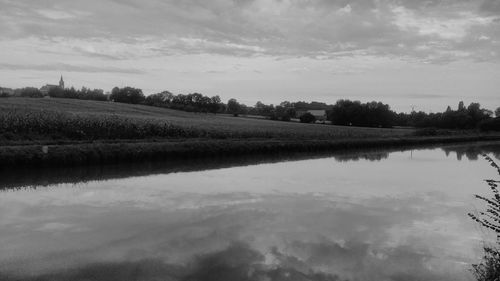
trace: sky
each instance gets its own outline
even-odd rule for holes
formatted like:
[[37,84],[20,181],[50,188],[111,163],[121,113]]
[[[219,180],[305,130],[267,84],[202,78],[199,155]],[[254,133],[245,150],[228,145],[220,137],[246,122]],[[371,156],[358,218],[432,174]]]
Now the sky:
[[166,90],[177,94],[198,92],[209,96],[218,95],[225,101],[232,97],[249,106],[261,101],[267,104],[278,104],[282,101],[316,101],[335,103],[339,98],[366,102],[374,100],[390,104],[393,110],[409,112],[413,109],[429,112],[444,111],[449,104],[455,109],[459,102],[480,102],[482,106],[493,110],[500,106],[500,0],[238,0],[21,0],[0,0],[0,86],[13,88],[29,86],[40,87],[46,83],[57,84],[63,74],[66,86],[100,88],[109,91],[114,87],[131,86],[141,88],[146,95]]

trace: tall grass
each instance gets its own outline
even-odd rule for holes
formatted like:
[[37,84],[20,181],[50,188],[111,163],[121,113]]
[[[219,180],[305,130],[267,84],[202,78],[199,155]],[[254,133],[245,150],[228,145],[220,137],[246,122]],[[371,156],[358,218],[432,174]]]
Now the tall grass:
[[[485,211],[482,211],[477,214],[470,213],[468,214],[471,218],[482,226],[492,231],[496,234],[496,242],[491,245],[486,245],[483,247],[484,251],[484,255],[480,263],[472,265],[472,271],[475,277],[479,281],[496,281],[500,280],[500,193],[498,188],[500,183],[499,180],[490,179],[486,181],[491,190],[492,194],[491,197],[487,197],[476,194],[476,198],[486,203],[486,207]],[[483,155],[485,159],[489,162],[491,166],[497,170],[500,176],[500,168],[488,155]]]

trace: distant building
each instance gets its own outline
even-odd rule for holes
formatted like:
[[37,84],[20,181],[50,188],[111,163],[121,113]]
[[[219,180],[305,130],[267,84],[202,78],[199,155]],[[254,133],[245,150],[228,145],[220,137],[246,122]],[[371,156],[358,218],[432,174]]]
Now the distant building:
[[59,83],[59,85],[49,84],[47,84],[41,87],[40,90],[41,92],[44,96],[48,95],[48,94],[51,89],[58,88],[63,89],[65,88],[64,83],[64,81],[62,76],[62,74]]

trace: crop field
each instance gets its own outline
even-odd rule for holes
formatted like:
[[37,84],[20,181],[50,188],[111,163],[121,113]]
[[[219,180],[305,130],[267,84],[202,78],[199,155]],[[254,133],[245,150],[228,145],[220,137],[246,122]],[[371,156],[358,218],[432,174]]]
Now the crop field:
[[238,139],[242,138],[275,139],[295,140],[296,139],[321,140],[397,137],[409,135],[414,131],[410,129],[394,129],[347,127],[317,124],[304,124],[292,122],[286,122],[200,113],[193,113],[155,107],[108,102],[61,99],[8,98],[0,99],[0,138],[1,142],[44,140],[102,140],[147,139],[155,138],[164,139],[189,139],[193,138],[216,139]]

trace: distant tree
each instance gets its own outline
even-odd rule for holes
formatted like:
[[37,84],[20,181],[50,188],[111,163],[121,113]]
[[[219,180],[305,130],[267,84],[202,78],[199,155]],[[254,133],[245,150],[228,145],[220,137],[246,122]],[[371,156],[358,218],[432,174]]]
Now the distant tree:
[[336,103],[328,113],[327,117],[333,124],[338,125],[345,125],[343,126],[352,125],[359,125],[360,122],[358,121],[362,116],[362,106],[360,101],[342,100],[338,100]]
[[495,111],[495,117],[500,117],[500,107],[498,107]]
[[120,88],[114,87],[111,94],[110,99],[116,102],[127,103],[136,104],[141,103],[145,101],[145,97],[141,89],[130,87]]
[[402,113],[398,114],[395,120],[397,125],[418,127],[422,128],[427,127],[431,127],[451,129],[473,129],[478,128],[482,130],[494,130],[497,124],[491,117],[493,116],[493,112],[487,109],[481,108],[480,103],[472,103],[468,106],[466,108],[462,100],[458,106],[458,110],[453,110],[449,107],[443,112],[434,113],[414,112],[407,114]]
[[36,98],[43,97],[43,95],[41,91],[37,88],[31,87],[26,87],[24,88],[18,89],[14,92],[16,92],[16,95],[23,97],[34,97]]
[[336,125],[349,125],[371,127],[392,127],[394,124],[396,119],[401,119],[401,116],[398,117],[396,113],[390,110],[389,105],[374,101],[366,103],[361,103],[360,101],[340,100],[327,111],[327,119]]
[[241,106],[237,101],[236,99],[230,99],[227,104],[227,112],[234,115],[234,116],[238,116],[241,112]]
[[[84,87],[82,87],[82,91],[78,91],[73,87],[69,87],[71,88],[65,88],[64,91],[64,96],[67,98],[81,98],[81,93],[84,89],[86,92],[86,88]],[[50,96],[50,93],[49,94]]]
[[163,106],[175,109],[193,112],[213,113],[224,112],[224,107],[219,96],[210,97],[199,93],[183,94],[174,95],[169,92],[163,92],[158,94],[152,95],[146,98],[146,104],[155,106],[159,104]]
[[303,101],[299,101],[299,102],[292,103],[293,107],[297,110],[327,110],[332,106],[327,105],[326,103],[313,101],[309,103]]
[[286,114],[291,118],[295,118],[297,114],[295,109],[293,107],[291,108],[287,108],[286,110]]
[[52,87],[51,89],[50,87],[49,94],[48,92],[49,97],[58,98],[64,98],[64,89],[59,87]]
[[276,114],[279,120],[284,121],[290,121],[291,118],[295,118],[296,116],[296,111],[293,104],[289,101],[285,101],[280,103],[280,105],[275,107]]
[[301,123],[312,123],[316,121],[316,120],[315,116],[308,112],[304,114],[299,117]]
[[458,105],[458,111],[465,111],[465,106],[463,101],[460,101]]
[[267,105],[263,103],[260,101],[258,101],[253,108],[252,112],[251,113],[253,114],[267,117],[271,119],[277,119],[276,108],[271,104],[272,105]]
[[249,114],[249,107],[247,105],[243,104],[240,103],[240,114],[247,115]]
[[108,100],[108,96],[106,95],[102,89],[93,89],[82,87],[83,88],[79,91],[75,91],[79,99],[89,100],[106,101]]
[[495,118],[486,119],[480,122],[479,121],[478,127],[480,130],[485,131],[500,131],[500,116]]
[[163,91],[163,92],[158,93],[147,96],[145,100],[145,104],[147,105],[161,107],[169,107],[173,100],[174,96],[171,92],[167,91]]
[[120,92],[120,89],[118,87],[114,87],[111,92],[110,97],[111,101],[112,100],[114,99],[111,97],[119,96]]
[[289,108],[293,107],[293,104],[291,102],[287,101],[284,101],[280,103],[279,106],[281,106],[285,108]]
[[208,111],[212,113],[218,113],[221,107],[221,98],[217,95],[212,97],[211,96],[208,107]]
[[469,115],[470,119],[470,124],[468,124],[469,129],[470,128],[474,128],[477,124],[483,120],[490,118],[491,111],[485,110],[487,109],[482,109],[479,103],[471,103],[467,108],[467,114]]

